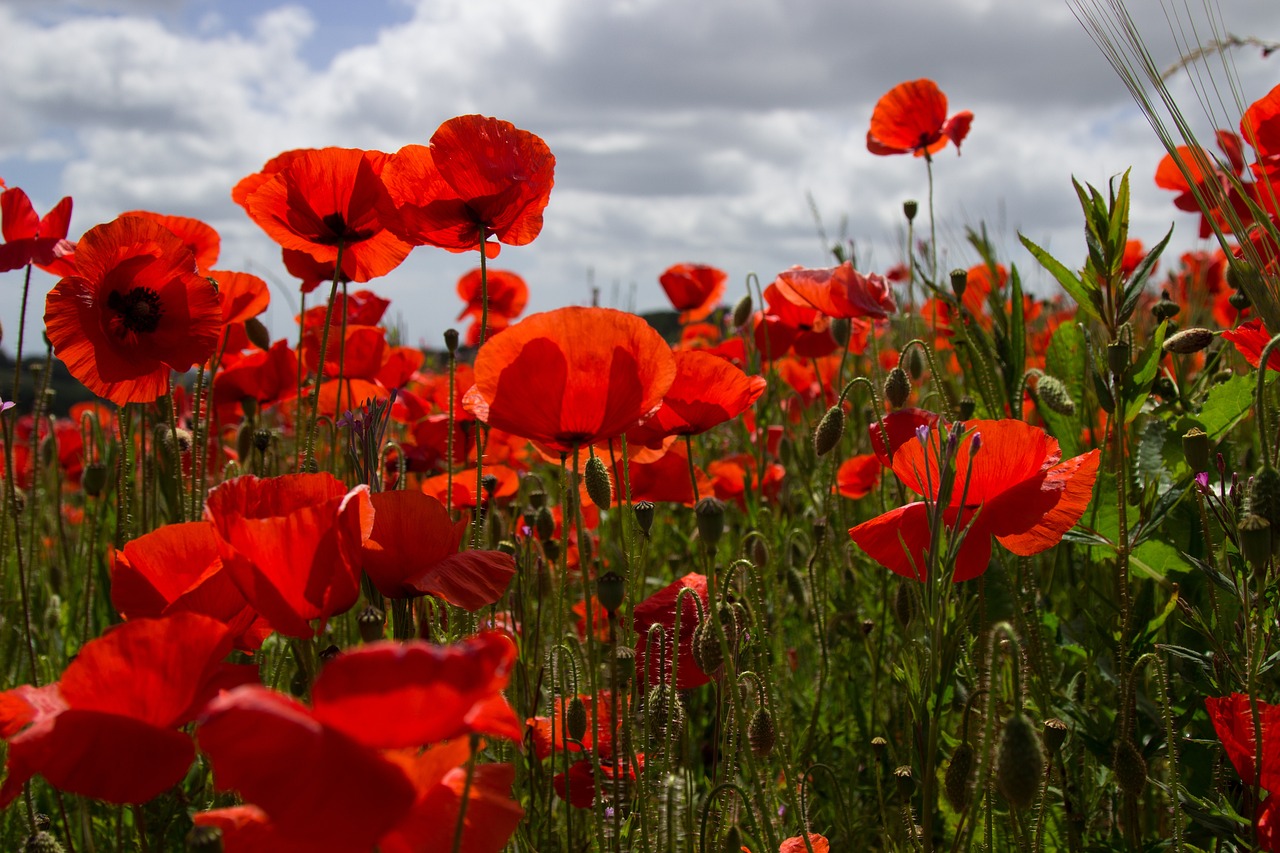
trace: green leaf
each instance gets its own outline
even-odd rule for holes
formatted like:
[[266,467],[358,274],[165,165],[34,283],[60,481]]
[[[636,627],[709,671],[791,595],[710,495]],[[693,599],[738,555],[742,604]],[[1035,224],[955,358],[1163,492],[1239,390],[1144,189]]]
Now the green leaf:
[[[1016,266],[1010,270],[1010,282],[1012,306],[1009,321],[1009,352],[1013,378],[1014,381],[1008,382],[1009,386],[1020,385],[1021,375],[1025,369],[1026,351],[1026,335],[1023,292]],[[1017,394],[1018,389],[1012,393]]]
[[1151,418],[1145,425],[1138,443],[1135,462],[1136,469],[1144,481],[1156,483],[1158,490],[1162,493],[1172,487],[1174,478],[1166,462],[1164,450],[1170,435],[1167,423],[1159,418]]
[[1082,311],[1094,319],[1101,321],[1101,295],[1095,282],[1086,280],[1079,277],[1045,250],[1020,233],[1019,239],[1036,260],[1053,276],[1076,303]]
[[1127,240],[1130,199],[1129,170],[1126,170],[1121,178],[1119,192],[1114,195],[1109,214],[1108,247],[1111,267],[1108,271],[1109,275],[1114,276],[1120,271]]
[[[1218,441],[1252,410],[1257,377],[1251,373],[1236,376],[1211,388],[1198,414],[1187,421],[1196,423],[1207,433],[1211,441]],[[1276,374],[1269,372],[1266,381],[1272,382]]]
[[1130,554],[1130,564],[1153,579],[1164,579],[1172,572],[1188,573],[1193,569],[1174,547],[1157,538],[1152,538],[1138,545]]
[[1085,410],[1086,389],[1085,382],[1088,372],[1087,350],[1083,331],[1078,324],[1068,322],[1060,325],[1053,334],[1046,355],[1046,373],[1062,381],[1076,404],[1077,412],[1073,416],[1064,415],[1045,409],[1040,414],[1051,434],[1058,440],[1064,459],[1079,455],[1081,414]]
[[1139,414],[1150,393],[1152,384],[1158,371],[1162,354],[1162,348],[1168,324],[1162,322],[1139,356],[1136,364],[1131,368],[1124,381],[1126,402],[1124,422],[1128,424]]
[[1119,323],[1127,322],[1135,309],[1139,299],[1158,259],[1170,240],[1173,232],[1172,225],[1164,238],[1141,260],[1131,276],[1126,287],[1123,303],[1118,318]]

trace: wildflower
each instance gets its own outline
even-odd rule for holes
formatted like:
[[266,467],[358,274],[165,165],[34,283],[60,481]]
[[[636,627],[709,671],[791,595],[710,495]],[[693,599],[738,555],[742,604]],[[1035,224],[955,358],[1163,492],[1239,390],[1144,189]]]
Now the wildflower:
[[705,318],[714,310],[724,293],[728,276],[725,272],[712,266],[701,264],[682,263],[672,266],[662,273],[659,282],[674,308],[681,313],[681,323],[687,323]]
[[964,111],[947,118],[947,98],[932,80],[922,79],[902,83],[881,97],[874,108],[867,136],[867,147],[872,154],[883,155],[912,153],[916,156],[930,156],[943,148],[949,139],[959,149],[969,130],[973,117],[972,112]]
[[0,247],[0,272],[18,269],[31,265],[58,276],[73,274],[75,245],[66,239],[72,210],[72,198],[64,197],[43,219],[37,216],[30,200],[24,191],[15,187],[0,192],[0,227],[5,241]]

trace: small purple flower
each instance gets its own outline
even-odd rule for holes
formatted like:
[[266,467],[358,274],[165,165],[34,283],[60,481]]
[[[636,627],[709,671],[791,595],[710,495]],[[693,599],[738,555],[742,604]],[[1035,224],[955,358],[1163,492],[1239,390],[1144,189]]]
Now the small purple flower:
[[915,431],[916,437],[923,447],[927,447],[930,428],[928,424],[922,424],[917,426]]
[[1195,482],[1200,491],[1206,493],[1209,491],[1209,475],[1207,471],[1196,473]]
[[4,401],[3,398],[0,398],[0,414],[16,406],[16,403],[12,401]]
[[970,457],[976,455],[982,446],[982,437],[980,431],[975,431],[971,437],[969,451]]

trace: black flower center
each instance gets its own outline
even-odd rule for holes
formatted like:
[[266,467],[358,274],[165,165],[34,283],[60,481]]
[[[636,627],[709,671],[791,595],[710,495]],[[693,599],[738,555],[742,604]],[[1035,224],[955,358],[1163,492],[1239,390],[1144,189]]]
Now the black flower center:
[[126,293],[112,291],[107,300],[107,307],[119,315],[121,325],[127,330],[136,333],[147,333],[155,331],[164,313],[163,305],[157,292],[151,288],[141,287],[134,287]]
[[340,242],[346,245],[363,241],[373,237],[375,232],[368,230],[362,230],[354,228],[346,222],[343,215],[337,212],[323,216],[321,221],[332,234],[316,241],[324,245],[336,245]]

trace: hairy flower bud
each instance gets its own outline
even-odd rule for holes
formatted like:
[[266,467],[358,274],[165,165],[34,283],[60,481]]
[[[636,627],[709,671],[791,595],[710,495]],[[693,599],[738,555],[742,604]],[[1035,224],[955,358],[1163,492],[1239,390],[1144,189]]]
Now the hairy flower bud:
[[581,742],[586,733],[588,726],[588,717],[585,705],[579,696],[574,696],[569,701],[565,714],[565,730],[570,738]]
[[604,462],[599,456],[591,455],[585,464],[584,477],[587,493],[593,503],[601,510],[608,510],[612,504],[612,487],[610,475]]
[[899,366],[890,370],[884,382],[883,391],[885,398],[893,409],[899,409],[907,402],[911,392],[911,382],[907,372]]
[[734,328],[741,328],[751,319],[753,304],[751,295],[746,293],[735,305],[732,314],[732,323]]
[[814,438],[815,453],[819,456],[824,456],[835,448],[843,434],[845,425],[845,415],[842,407],[838,404],[829,408],[820,421],[815,431]]
[[1164,352],[1183,355],[1199,352],[1206,348],[1213,340],[1215,336],[1212,330],[1200,327],[1193,327],[1179,332],[1167,338],[1164,342],[1162,347]]
[[952,755],[945,774],[943,790],[948,801],[956,811],[962,811],[968,803],[972,775],[974,764],[974,750],[968,742],[964,741],[958,745]]
[[1044,758],[1039,738],[1029,718],[1021,712],[1015,712],[1005,721],[1000,737],[995,773],[998,789],[1014,809],[1026,809],[1034,802],[1044,767]]
[[1117,743],[1113,757],[1113,771],[1120,790],[1128,796],[1136,797],[1142,792],[1147,780],[1147,762],[1131,739],[1125,738]]
[[748,724],[747,740],[754,755],[765,757],[771,753],[776,742],[776,730],[770,713],[766,707],[760,706],[755,711]]
[[1076,406],[1066,386],[1060,379],[1047,374],[1040,377],[1036,387],[1036,393],[1040,404],[1051,411],[1067,416],[1075,415]]

